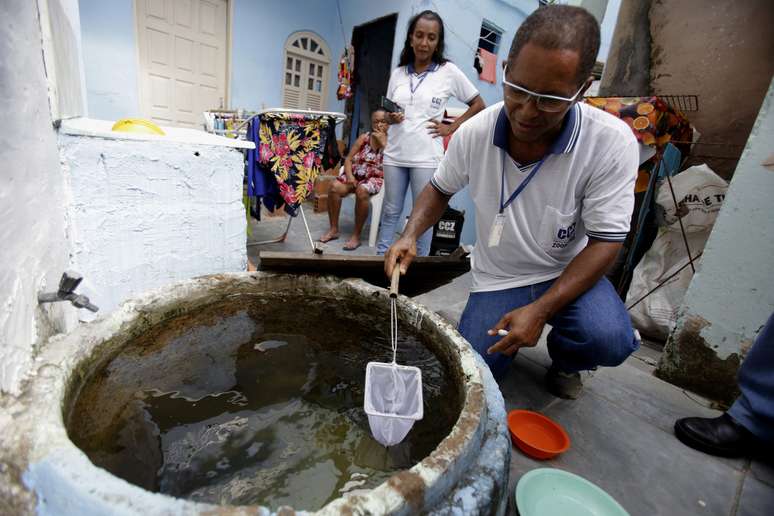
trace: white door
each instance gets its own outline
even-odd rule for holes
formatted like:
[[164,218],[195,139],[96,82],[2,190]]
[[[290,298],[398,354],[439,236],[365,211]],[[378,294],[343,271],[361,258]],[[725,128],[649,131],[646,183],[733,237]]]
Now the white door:
[[326,106],[330,57],[330,52],[324,41],[316,35],[308,32],[300,32],[292,35],[288,40],[285,47],[285,61],[283,85],[283,107],[288,108],[301,109],[324,110]]
[[200,128],[203,122],[202,111],[226,106],[227,15],[228,7],[227,0],[135,0],[140,64],[140,100],[143,116],[163,125],[169,125]]

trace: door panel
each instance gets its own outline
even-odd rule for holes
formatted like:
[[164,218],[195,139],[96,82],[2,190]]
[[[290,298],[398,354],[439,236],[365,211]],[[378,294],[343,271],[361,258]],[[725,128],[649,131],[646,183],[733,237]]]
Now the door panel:
[[141,72],[140,97],[143,116],[167,125],[201,127],[203,111],[220,107],[226,97],[227,21],[228,0],[136,0],[138,41]]

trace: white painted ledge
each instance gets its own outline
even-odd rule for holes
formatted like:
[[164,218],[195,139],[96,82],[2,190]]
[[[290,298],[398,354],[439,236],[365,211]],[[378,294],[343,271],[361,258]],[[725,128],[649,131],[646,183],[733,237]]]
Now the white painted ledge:
[[111,131],[114,121],[94,119],[81,117],[62,120],[59,133],[69,135],[88,136],[116,140],[161,141],[190,144],[216,146],[244,149],[255,149],[255,143],[216,135],[199,130],[185,128],[161,126],[161,129],[167,134],[163,135],[117,132]]

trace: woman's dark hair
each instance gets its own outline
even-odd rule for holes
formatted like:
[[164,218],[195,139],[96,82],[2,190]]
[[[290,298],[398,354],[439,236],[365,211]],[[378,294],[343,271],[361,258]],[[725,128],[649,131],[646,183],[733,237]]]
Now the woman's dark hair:
[[417,23],[420,18],[437,22],[439,26],[439,35],[437,45],[432,57],[433,61],[441,65],[449,60],[444,57],[444,24],[439,14],[430,10],[424,10],[410,19],[405,42],[400,57],[398,65],[403,66],[414,63],[415,57],[414,52],[411,46],[411,37],[415,29]]

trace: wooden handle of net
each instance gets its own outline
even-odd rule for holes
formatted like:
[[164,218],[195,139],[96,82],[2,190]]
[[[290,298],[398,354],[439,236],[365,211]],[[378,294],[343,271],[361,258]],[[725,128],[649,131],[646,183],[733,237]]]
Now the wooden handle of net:
[[391,280],[389,295],[392,298],[397,298],[398,294],[398,290],[400,275],[400,267],[397,261],[393,269]]

